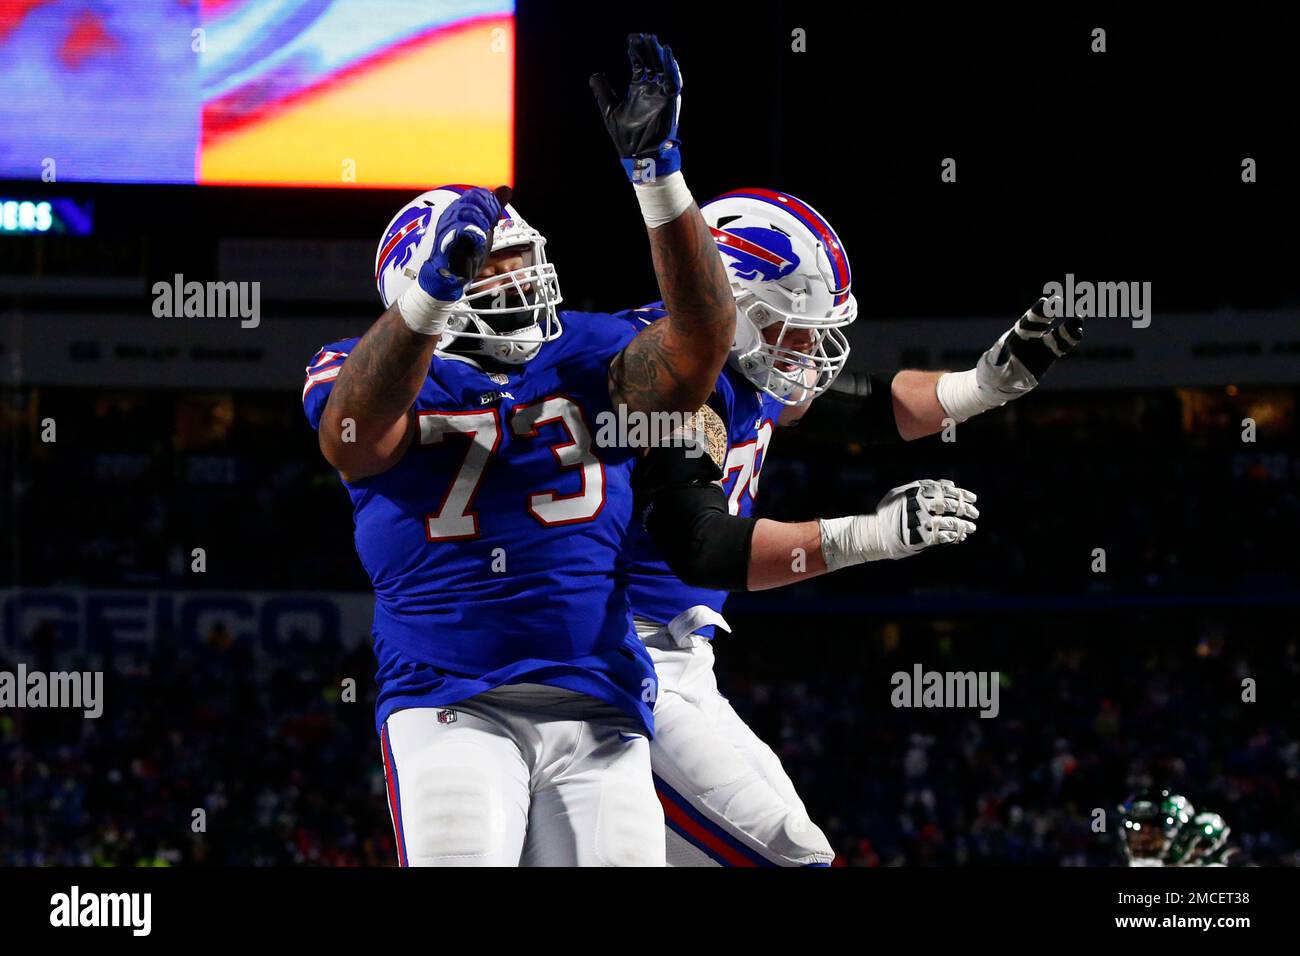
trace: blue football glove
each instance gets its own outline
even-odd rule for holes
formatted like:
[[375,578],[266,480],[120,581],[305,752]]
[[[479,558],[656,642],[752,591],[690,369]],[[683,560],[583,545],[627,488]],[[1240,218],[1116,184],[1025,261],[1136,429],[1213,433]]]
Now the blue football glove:
[[601,74],[591,76],[589,83],[607,128],[621,158],[626,172],[633,183],[647,182],[680,170],[681,160],[677,131],[682,85],[682,77],[670,47],[660,45],[653,34],[631,34],[628,39],[628,51],[632,72],[626,100],[621,103],[606,77]]
[[436,224],[433,251],[420,268],[417,281],[421,288],[435,299],[446,302],[460,300],[465,285],[477,276],[491,251],[493,233],[504,203],[510,199],[508,187],[500,187],[495,193],[483,188],[474,188],[467,191],[444,210]]

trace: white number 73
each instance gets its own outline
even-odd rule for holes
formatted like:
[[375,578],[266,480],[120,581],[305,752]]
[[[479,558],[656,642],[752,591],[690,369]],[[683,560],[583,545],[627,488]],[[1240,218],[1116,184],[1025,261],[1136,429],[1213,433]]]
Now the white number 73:
[[[578,406],[565,396],[551,396],[536,402],[514,407],[509,414],[511,433],[522,438],[538,438],[541,426],[555,422],[560,423],[571,440],[550,446],[560,470],[581,468],[581,490],[565,496],[552,489],[531,493],[527,500],[527,510],[542,526],[549,527],[589,521],[598,515],[606,499],[603,463],[591,452],[591,435]],[[426,536],[429,541],[467,540],[481,534],[477,515],[472,506],[486,467],[501,442],[500,421],[496,410],[477,411],[423,411],[417,413],[421,445],[440,444],[449,432],[472,436],[464,458],[437,510],[426,516]]]

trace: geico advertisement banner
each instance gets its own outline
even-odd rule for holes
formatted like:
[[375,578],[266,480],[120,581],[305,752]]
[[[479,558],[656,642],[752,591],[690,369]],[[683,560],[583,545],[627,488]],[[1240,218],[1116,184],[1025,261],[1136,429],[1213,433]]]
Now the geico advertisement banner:
[[0,589],[0,650],[25,656],[32,650],[33,639],[40,628],[49,628],[58,651],[108,654],[146,648],[165,633],[183,648],[214,640],[250,641],[259,653],[274,657],[302,650],[340,651],[354,646],[370,637],[374,598],[369,593],[106,590],[67,588]]

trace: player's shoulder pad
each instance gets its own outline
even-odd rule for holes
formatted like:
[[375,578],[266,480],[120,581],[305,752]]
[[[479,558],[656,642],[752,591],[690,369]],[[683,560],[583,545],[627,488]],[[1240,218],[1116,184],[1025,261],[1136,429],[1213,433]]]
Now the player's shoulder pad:
[[314,354],[308,366],[308,371],[335,358],[344,357],[356,346],[362,336],[355,336],[335,341],[325,345]]
[[729,362],[719,375],[709,400],[709,405],[720,415],[725,427],[727,422],[731,420],[736,401],[736,387],[731,377],[733,372]]
[[664,317],[668,314],[662,301],[658,301],[640,307],[623,310],[613,313],[615,317],[633,323],[639,330]]
[[305,370],[306,379],[303,390],[303,399],[317,386],[336,379],[347,356],[361,337],[352,337],[330,343],[319,349],[311,359]]
[[313,428],[318,428],[328,397],[348,355],[361,338],[353,337],[330,343],[317,351],[306,368],[303,388],[301,397],[305,414]]
[[575,358],[589,359],[605,365],[634,338],[639,329],[631,323],[612,314],[564,311],[560,315],[564,332],[558,339],[548,345],[555,347],[552,353],[552,360],[558,364],[567,363]]
[[776,398],[765,392],[760,392],[760,401],[761,411],[760,413],[763,418],[769,418],[775,421],[779,420],[786,407],[786,405]]

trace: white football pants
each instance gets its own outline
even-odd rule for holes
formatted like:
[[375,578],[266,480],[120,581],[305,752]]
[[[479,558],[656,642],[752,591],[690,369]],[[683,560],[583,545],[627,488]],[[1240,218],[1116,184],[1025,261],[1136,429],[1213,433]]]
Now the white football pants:
[[654,709],[655,735],[649,746],[655,785],[665,815],[668,865],[675,866],[786,866],[829,865],[835,856],[823,832],[814,825],[775,753],[752,732],[718,690],[714,674],[712,641],[691,632],[710,622],[729,630],[719,614],[704,606],[688,609],[667,625],[637,619],[636,626],[655,664],[660,688]]
[[663,866],[665,862],[664,820],[651,778],[648,740],[642,733],[629,731],[626,718],[574,719],[574,715],[599,703],[587,697],[588,706],[557,705],[567,692],[531,685],[515,685],[447,707],[403,709],[390,716],[381,733],[388,801],[402,866]]

